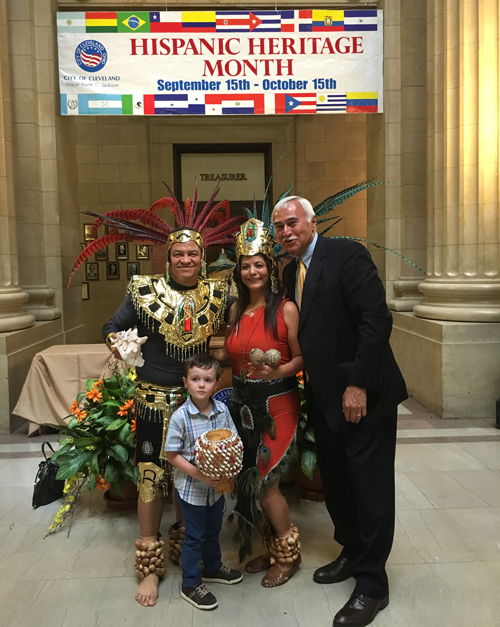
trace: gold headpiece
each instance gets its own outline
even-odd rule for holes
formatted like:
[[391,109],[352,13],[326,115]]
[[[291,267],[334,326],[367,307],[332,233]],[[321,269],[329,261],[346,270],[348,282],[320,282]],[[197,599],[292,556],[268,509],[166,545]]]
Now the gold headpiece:
[[174,243],[185,243],[191,241],[195,242],[202,251],[204,250],[204,247],[202,235],[198,232],[192,229],[186,228],[188,229],[179,230],[171,233],[168,238],[167,245],[168,251]]
[[240,226],[240,230],[236,236],[235,248],[237,262],[241,256],[252,256],[259,253],[263,254],[270,260],[272,264],[271,283],[272,291],[277,294],[277,284],[278,278],[277,265],[274,252],[275,242],[269,228],[265,227],[263,222],[253,217]]
[[273,264],[275,262],[274,251],[275,243],[269,229],[265,227],[262,221],[252,218],[239,227],[241,228],[236,236],[235,248],[237,261],[241,255],[250,256],[261,253],[270,259]]

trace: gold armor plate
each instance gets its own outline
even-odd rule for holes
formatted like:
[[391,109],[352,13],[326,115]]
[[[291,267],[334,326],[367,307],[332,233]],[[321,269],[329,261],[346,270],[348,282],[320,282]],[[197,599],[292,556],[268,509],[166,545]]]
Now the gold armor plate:
[[134,306],[141,321],[152,329],[152,319],[159,324],[159,333],[164,335],[168,353],[175,357],[185,357],[199,347],[206,346],[207,339],[215,333],[223,319],[227,298],[227,285],[224,280],[214,279],[201,279],[195,289],[183,291],[174,290],[167,283],[164,275],[137,275],[132,278],[128,287]]

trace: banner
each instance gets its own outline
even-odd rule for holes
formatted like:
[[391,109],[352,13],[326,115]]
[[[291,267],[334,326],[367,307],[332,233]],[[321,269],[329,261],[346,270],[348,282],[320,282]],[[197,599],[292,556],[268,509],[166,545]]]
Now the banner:
[[231,11],[57,12],[60,98],[62,115],[205,115],[355,113],[375,113],[383,111],[383,14],[381,10],[320,10]]

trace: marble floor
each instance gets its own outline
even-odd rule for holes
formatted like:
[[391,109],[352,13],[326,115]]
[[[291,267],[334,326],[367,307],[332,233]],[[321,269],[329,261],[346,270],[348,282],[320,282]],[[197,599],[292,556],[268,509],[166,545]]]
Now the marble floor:
[[[170,565],[155,608],[141,608],[134,600],[133,541],[138,535],[136,513],[110,513],[105,507],[101,493],[85,493],[70,526],[66,524],[56,535],[41,539],[59,507],[57,502],[33,511],[31,506],[32,484],[41,457],[40,444],[45,439],[56,440],[55,436],[29,438],[25,435],[0,436],[0,585],[0,627],[118,627],[122,625],[235,627],[328,627],[353,588],[353,580],[324,587],[312,582],[313,569],[335,558],[339,550],[332,538],[333,528],[323,504],[299,499],[294,486],[286,488],[294,520],[302,534],[303,558],[301,569],[285,586],[271,591],[260,586],[260,575],[247,575],[239,586],[212,586],[220,602],[217,611],[201,613],[180,598],[180,568]],[[388,566],[391,588],[391,603],[373,622],[374,627],[500,627],[500,433],[490,421],[472,420],[442,421],[411,399],[400,406],[397,457],[397,519],[394,545]],[[232,540],[233,527],[225,524],[221,536],[225,563],[237,567],[237,552]],[[173,519],[172,506],[167,504],[162,532],[166,533]]]

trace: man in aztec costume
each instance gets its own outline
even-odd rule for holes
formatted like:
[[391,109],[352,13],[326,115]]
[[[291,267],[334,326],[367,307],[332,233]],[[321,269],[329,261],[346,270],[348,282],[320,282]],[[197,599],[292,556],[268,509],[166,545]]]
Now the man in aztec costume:
[[[155,605],[158,593],[158,584],[165,571],[165,558],[159,532],[164,508],[164,498],[173,475],[164,447],[170,416],[185,399],[182,381],[184,360],[194,353],[207,351],[210,338],[224,320],[228,292],[226,281],[206,278],[205,246],[230,246],[235,240],[230,236],[244,219],[240,217],[229,219],[229,204],[227,200],[210,207],[219,189],[219,185],[200,213],[196,216],[197,192],[196,185],[192,201],[186,199],[184,213],[173,193],[153,204],[149,210],[135,209],[114,211],[98,217],[93,226],[93,236],[102,224],[112,227],[110,233],[91,242],[80,255],[72,272],[87,258],[101,248],[118,241],[128,241],[140,244],[167,244],[167,265],[165,275],[133,276],[129,284],[127,296],[112,318],[103,328],[103,336],[110,350],[117,333],[136,327],[139,335],[148,339],[141,347],[145,364],[137,369],[135,400],[136,414],[136,464],[138,468],[138,510],[141,538],[135,542],[135,548],[156,563],[150,571],[148,567],[136,571],[141,579],[135,598],[143,606]],[[176,521],[171,530],[170,556],[173,561],[180,557],[183,530],[179,506],[175,503]],[[169,207],[174,214],[178,227],[174,229],[155,214],[159,209]]]

